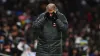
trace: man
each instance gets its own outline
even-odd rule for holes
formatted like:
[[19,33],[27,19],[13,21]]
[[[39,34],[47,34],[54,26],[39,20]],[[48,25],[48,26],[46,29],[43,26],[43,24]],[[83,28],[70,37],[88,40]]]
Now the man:
[[68,26],[67,20],[65,16],[57,10],[56,6],[54,6],[56,5],[51,3],[49,4],[48,4],[46,8],[46,12],[45,12],[41,14],[40,15],[37,19],[33,24],[33,27],[37,30],[38,34],[37,32],[38,38],[36,39],[38,39],[37,54],[35,55],[40,56],[62,56],[62,40],[61,35],[62,37],[62,32],[66,32],[66,30]]

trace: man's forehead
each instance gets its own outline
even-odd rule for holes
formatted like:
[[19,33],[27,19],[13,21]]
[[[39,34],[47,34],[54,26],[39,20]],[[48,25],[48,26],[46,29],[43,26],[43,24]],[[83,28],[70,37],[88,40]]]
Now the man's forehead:
[[48,4],[47,7],[49,9],[55,8],[55,4]]
[[49,6],[55,6],[55,4],[51,4],[53,3],[49,4],[47,5]]

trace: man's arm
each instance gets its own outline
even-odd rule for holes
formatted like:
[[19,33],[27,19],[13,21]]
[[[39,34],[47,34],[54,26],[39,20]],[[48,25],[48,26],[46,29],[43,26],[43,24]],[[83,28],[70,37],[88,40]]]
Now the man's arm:
[[46,18],[44,16],[45,13],[41,13],[43,14],[40,14],[38,18],[37,18],[35,22],[33,22],[33,27],[38,28],[40,28],[44,23]]
[[68,27],[68,23],[66,18],[63,14],[59,14],[61,15],[58,15],[58,19],[56,20],[56,24],[57,24],[60,30],[65,31],[66,31]]

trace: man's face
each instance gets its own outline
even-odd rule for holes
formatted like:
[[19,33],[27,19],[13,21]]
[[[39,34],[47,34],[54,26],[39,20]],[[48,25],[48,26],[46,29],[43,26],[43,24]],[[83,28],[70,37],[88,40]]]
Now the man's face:
[[55,6],[53,5],[48,5],[47,10],[49,13],[53,13],[55,10]]
[[53,10],[55,9],[52,8],[48,9],[48,11],[49,13],[53,13],[55,11]]
[[51,3],[49,4],[48,4],[46,8],[47,10],[47,12],[51,13],[55,12],[56,5]]

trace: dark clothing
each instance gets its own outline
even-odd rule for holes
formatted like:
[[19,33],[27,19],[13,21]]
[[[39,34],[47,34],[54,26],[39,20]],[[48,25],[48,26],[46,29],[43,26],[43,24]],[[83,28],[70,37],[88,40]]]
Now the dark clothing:
[[[33,27],[36,29],[38,29],[38,38],[37,38],[39,42],[38,43],[37,52],[37,56],[43,56],[41,55],[46,56],[62,56],[62,40],[61,36],[62,38],[62,33],[65,32],[66,32],[68,24],[67,21],[66,17],[61,13],[59,12],[56,13],[58,18],[54,23],[52,20],[48,20],[51,19],[44,16],[45,14],[46,13],[42,13],[33,24]],[[57,26],[53,26],[53,23],[57,24],[55,25]]]

